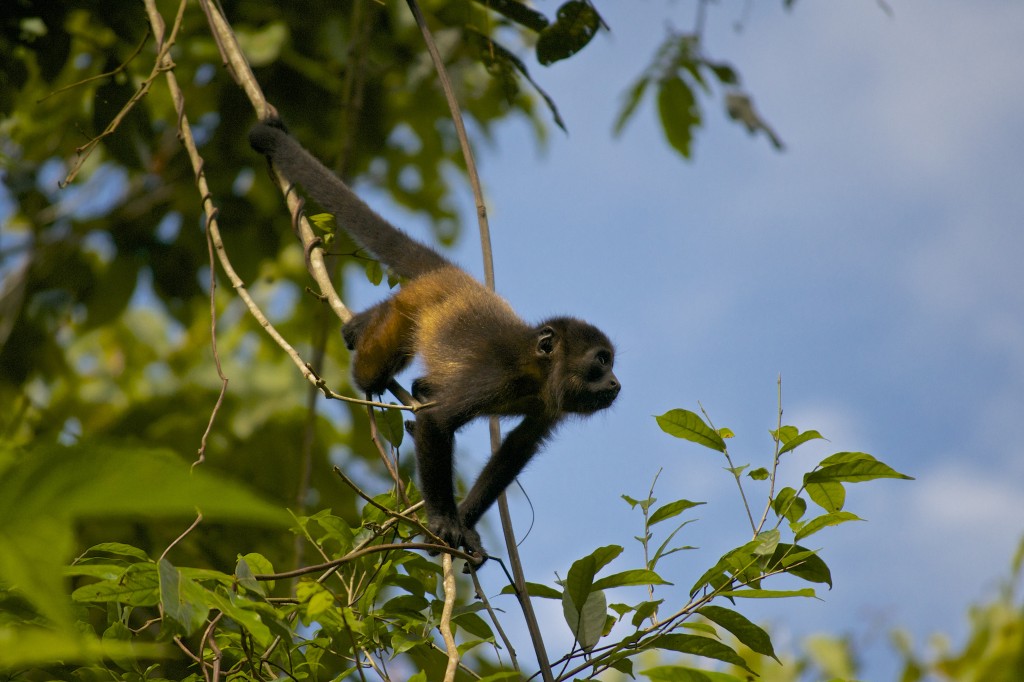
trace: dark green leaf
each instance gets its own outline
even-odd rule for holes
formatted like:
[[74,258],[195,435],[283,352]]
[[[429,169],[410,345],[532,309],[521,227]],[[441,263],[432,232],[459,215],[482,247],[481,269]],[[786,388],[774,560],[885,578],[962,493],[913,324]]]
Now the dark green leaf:
[[[658,99],[658,107],[661,123],[667,139],[672,147],[676,149],[684,158],[691,158],[691,145],[694,128],[701,123],[701,114],[690,86],[676,75],[659,82]],[[716,432],[717,439],[721,440]]]
[[587,45],[600,27],[601,20],[593,6],[582,0],[569,0],[558,9],[555,23],[544,29],[540,34],[536,47],[538,61],[545,66],[571,56]]
[[675,409],[656,417],[659,427],[665,432],[673,436],[691,441],[720,452],[725,452],[726,448],[725,442],[719,434],[708,426],[696,413],[683,409]]
[[748,665],[745,660],[730,647],[718,641],[706,637],[683,634],[669,634],[656,639],[656,646],[661,649],[679,652],[722,661],[740,667],[749,672],[754,672]]
[[518,24],[536,32],[541,32],[550,24],[546,16],[521,2],[514,0],[475,0],[480,4],[499,13]]
[[[543,584],[531,582],[526,582],[527,592],[533,597],[561,600],[563,593],[560,591]],[[499,593],[508,595],[515,594],[515,588],[511,585],[506,585]]]
[[80,602],[115,602],[131,606],[153,606],[159,603],[159,581],[156,564],[150,563],[131,564],[123,574],[117,578],[86,585],[75,590],[71,595],[74,600]]
[[683,666],[659,666],[641,671],[651,682],[745,682],[736,676],[726,673],[695,669]]
[[739,613],[723,607],[713,605],[709,605],[698,609],[698,613],[728,630],[742,643],[757,653],[771,657],[778,661],[769,636],[764,630]]

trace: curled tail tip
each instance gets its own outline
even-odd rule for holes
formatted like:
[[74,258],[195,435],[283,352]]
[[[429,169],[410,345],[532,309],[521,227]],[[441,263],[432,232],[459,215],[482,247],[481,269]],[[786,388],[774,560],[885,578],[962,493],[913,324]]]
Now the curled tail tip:
[[265,119],[257,123],[250,131],[248,137],[251,147],[256,151],[266,156],[272,156],[276,150],[280,139],[282,135],[287,135],[287,130],[283,122],[277,117]]

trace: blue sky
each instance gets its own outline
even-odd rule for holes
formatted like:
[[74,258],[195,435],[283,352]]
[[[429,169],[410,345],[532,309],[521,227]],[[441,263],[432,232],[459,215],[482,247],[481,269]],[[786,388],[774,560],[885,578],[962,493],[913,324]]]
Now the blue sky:
[[[736,487],[713,452],[661,434],[651,416],[675,407],[705,407],[717,424],[737,432],[729,447],[736,462],[767,466],[776,414],[776,376],[783,375],[785,423],[818,430],[832,442],[801,449],[781,475],[790,483],[827,453],[864,450],[918,479],[850,485],[847,508],[869,520],[816,535],[836,585],[817,600],[742,605],[746,613],[775,626],[777,643],[816,630],[853,634],[867,649],[866,679],[891,679],[895,663],[884,632],[905,625],[922,649],[927,635],[938,630],[963,638],[968,603],[993,595],[1024,529],[1024,74],[1024,3],[1001,0],[892,2],[892,17],[870,0],[839,3],[798,2],[789,14],[776,3],[722,3],[710,5],[708,51],[736,65],[761,112],[788,145],[783,155],[730,124],[710,102],[691,164],[669,151],[648,102],[618,140],[609,134],[625,88],[643,69],[664,33],[667,13],[679,29],[692,25],[691,3],[599,3],[611,29],[574,60],[532,73],[557,102],[571,134],[553,131],[547,150],[539,151],[521,124],[506,129],[478,155],[489,202],[499,289],[528,320],[568,312],[600,325],[619,345],[616,368],[625,388],[612,411],[565,427],[521,478],[535,509],[536,525],[522,549],[530,580],[549,581],[599,544],[623,544],[628,550],[610,569],[637,566],[639,519],[618,496],[643,496],[660,467],[659,499],[707,500],[679,539],[702,549],[666,559],[662,575],[686,588],[724,551],[749,539]],[[558,604],[540,602],[553,652],[571,644]],[[470,430],[459,440],[464,471],[481,464],[486,446],[484,432]],[[479,274],[479,248],[470,224],[458,251],[459,262]],[[532,518],[520,492],[512,491],[513,510],[521,530]],[[489,545],[498,548],[497,514],[489,514]],[[639,601],[640,594],[609,595],[611,601]],[[496,569],[487,578],[495,592],[503,579]]]

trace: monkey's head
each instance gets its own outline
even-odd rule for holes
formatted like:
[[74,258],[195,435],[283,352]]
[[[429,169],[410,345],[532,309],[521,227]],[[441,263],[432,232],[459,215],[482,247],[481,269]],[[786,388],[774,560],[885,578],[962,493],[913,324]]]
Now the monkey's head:
[[548,390],[555,392],[562,412],[588,415],[612,405],[622,386],[613,372],[614,348],[607,336],[593,325],[574,318],[561,317],[547,320],[537,330],[537,353],[546,356],[552,361],[551,369],[548,379]]

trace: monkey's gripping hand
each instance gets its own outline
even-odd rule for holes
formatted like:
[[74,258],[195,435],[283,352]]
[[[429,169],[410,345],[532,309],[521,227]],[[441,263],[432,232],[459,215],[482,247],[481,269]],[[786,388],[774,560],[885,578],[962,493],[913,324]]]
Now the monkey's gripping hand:
[[[477,566],[487,560],[488,555],[482,546],[480,535],[472,528],[468,527],[457,518],[441,517],[434,517],[429,520],[428,529],[448,545],[454,548],[463,548],[477,559]],[[437,551],[431,554],[437,555]]]

